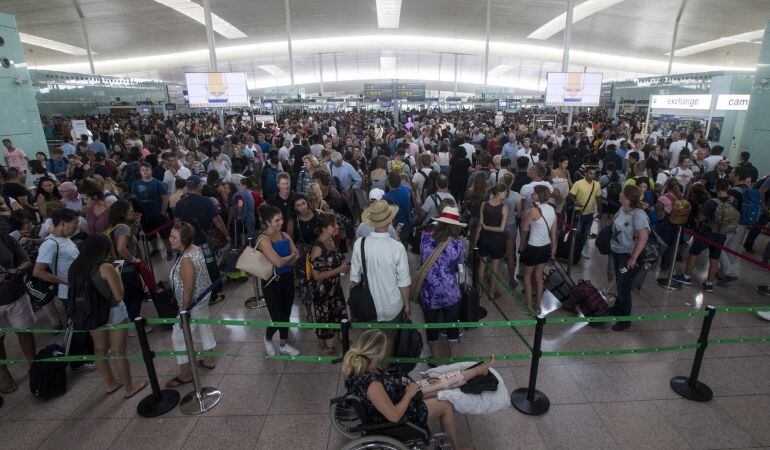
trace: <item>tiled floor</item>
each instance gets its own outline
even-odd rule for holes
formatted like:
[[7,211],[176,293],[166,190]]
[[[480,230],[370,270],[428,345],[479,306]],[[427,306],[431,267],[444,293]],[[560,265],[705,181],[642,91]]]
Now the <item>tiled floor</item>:
[[[543,358],[539,373],[538,388],[549,396],[552,406],[548,413],[539,417],[526,416],[511,408],[486,416],[460,416],[457,423],[462,444],[482,449],[595,448],[770,448],[770,344],[713,345],[707,351],[700,378],[714,390],[715,400],[704,405],[679,398],[669,387],[670,377],[689,374],[694,351],[605,356]],[[26,387],[26,367],[19,365],[10,367],[22,388],[4,398],[5,404],[0,410],[0,448],[91,448],[162,449],[185,448],[336,449],[345,441],[331,429],[327,412],[329,399],[343,389],[338,365],[265,361],[251,357],[262,353],[262,328],[214,327],[219,351],[237,354],[219,359],[215,370],[201,374],[205,385],[218,387],[224,395],[217,407],[199,417],[185,416],[176,409],[161,418],[145,419],[136,416],[136,405],[149,390],[130,400],[104,394],[101,378],[95,373],[70,375],[67,395],[45,402],[33,398]],[[665,321],[636,322],[624,334],[578,324],[547,324],[543,344],[545,350],[574,350],[646,347],[696,342],[702,319],[696,318]],[[767,305],[770,300],[754,292],[755,284],[770,284],[770,274],[743,264],[739,283],[707,295],[694,286],[672,293],[655,286],[653,273],[641,292],[634,293],[634,313],[690,312],[706,305]],[[509,327],[467,331],[462,341],[461,354],[523,353],[527,350]],[[770,336],[770,323],[752,314],[717,314],[711,336],[725,338]],[[226,287],[227,301],[212,307],[212,318],[268,319],[267,311],[245,309],[242,302],[253,293],[250,283],[230,282]],[[528,384],[529,360],[516,360],[497,363],[509,391]],[[598,286],[604,286],[605,257],[597,255],[575,267],[574,279],[590,279]],[[305,355],[318,352],[312,330],[294,330],[291,338]],[[174,359],[161,357],[155,362],[162,384],[177,373]],[[499,301],[500,310],[510,319],[525,319],[518,304],[506,296]],[[149,335],[153,350],[170,350],[170,333],[158,329]],[[5,338],[10,358],[21,358],[15,337]],[[503,315],[484,298],[489,320],[503,320]],[[146,375],[142,361],[131,362],[132,373],[139,378]],[[137,339],[129,338],[129,354],[139,354]],[[520,328],[523,335],[531,341],[534,328]],[[39,338],[39,347],[62,336]],[[295,304],[295,321],[305,313]],[[165,274],[168,265],[159,262],[158,272]],[[705,272],[705,261],[700,261],[698,276]],[[550,316],[567,316],[566,312],[556,310]],[[191,390],[189,384],[179,389],[183,395]],[[413,319],[421,322],[421,313],[415,310]],[[146,311],[152,316],[152,304],[146,304]]]

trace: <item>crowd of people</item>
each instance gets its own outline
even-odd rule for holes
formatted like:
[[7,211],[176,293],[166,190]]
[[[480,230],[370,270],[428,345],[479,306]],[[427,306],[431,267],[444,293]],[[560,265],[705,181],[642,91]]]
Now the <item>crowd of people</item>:
[[[289,322],[295,300],[301,304],[306,321],[336,323],[349,316],[344,277],[359,284],[365,276],[379,322],[403,322],[412,315],[412,302],[421,307],[426,322],[458,322],[466,274],[474,269],[489,287],[490,300],[499,299],[496,271],[514,289],[521,281],[523,298],[534,314],[540,314],[546,264],[561,255],[563,229],[577,227],[572,265],[594,258],[589,245],[595,223],[611,232],[605,295],[615,298],[612,314],[626,316],[632,313],[631,285],[646,268],[639,260],[654,233],[672,249],[689,241],[674,242],[683,200],[689,203],[685,225],[709,240],[736,251],[754,252],[760,227],[770,221],[770,178],[761,179],[746,151],[734,167],[723,155],[724,149],[705,140],[700,130],[682,130],[664,137],[658,129],[645,130],[640,115],[612,117],[601,111],[578,115],[569,128],[560,114],[555,123],[535,122],[528,111],[498,115],[491,111],[410,111],[399,124],[388,113],[360,111],[341,113],[286,113],[273,123],[254,123],[230,116],[222,129],[216,116],[202,114],[169,116],[146,115],[86,117],[88,134],[73,137],[69,120],[43,118],[48,135],[62,138],[62,144],[29,160],[29,153],[4,139],[6,167],[2,169],[1,239],[0,327],[32,327],[40,311],[53,328],[65,329],[68,319],[64,304],[79,292],[93,288],[110,305],[108,324],[122,324],[140,315],[143,301],[159,293],[157,278],[167,278],[179,310],[189,309],[193,317],[209,317],[209,306],[225,300],[221,285],[208,289],[221,275],[221,258],[227,248],[253,245],[274,265],[276,277],[262,287],[271,321]],[[368,395],[373,409],[390,421],[411,410],[408,402],[396,403],[381,379],[367,375],[371,364],[392,352],[393,329],[364,339],[345,360],[345,376],[358,376],[352,386]],[[702,288],[707,293],[737,280],[737,259],[711,243],[693,240],[677,281],[691,285],[697,255],[708,249],[710,267]],[[127,330],[93,331],[79,347],[83,354],[122,355],[126,349]],[[126,360],[117,360],[118,383],[107,361],[81,364],[78,370],[98,369],[109,393],[122,387],[129,398],[147,383],[133,383]],[[431,357],[459,356],[461,334],[458,327],[444,331],[426,330]],[[265,355],[299,355],[285,327],[270,327],[264,335]],[[316,330],[320,351],[339,355],[340,335],[332,330]],[[412,411],[420,417],[436,413],[449,428],[454,428],[444,405],[430,401]],[[209,325],[193,324],[194,341],[205,351],[217,345]],[[169,388],[192,381],[188,358],[178,356],[179,375],[168,381]],[[16,333],[27,360],[35,357],[35,342],[31,333]],[[19,388],[5,367],[0,365],[0,393]],[[170,273],[151,273],[149,261],[154,258],[172,262]],[[181,330],[175,325],[171,341],[175,350],[185,349]],[[423,271],[410,271],[408,252],[418,254]],[[470,249],[477,247],[480,260],[477,268],[468,267]],[[139,241],[141,231],[150,242],[151,253],[145,255]],[[668,251],[660,261],[663,268],[677,263]],[[213,370],[216,361],[204,357],[199,366]],[[50,295],[32,295],[29,289],[50,289]],[[631,322],[617,322],[612,329],[622,332]],[[770,245],[765,246],[762,261],[769,262]],[[1,337],[0,358],[6,357]]]

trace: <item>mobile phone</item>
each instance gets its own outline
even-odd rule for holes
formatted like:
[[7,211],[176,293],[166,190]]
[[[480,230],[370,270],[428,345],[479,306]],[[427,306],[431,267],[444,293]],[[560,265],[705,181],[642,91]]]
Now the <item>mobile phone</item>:
[[121,259],[117,260],[115,260],[112,262],[113,266],[117,268],[120,271],[122,271],[123,265],[124,267],[125,260]]
[[398,223],[396,227],[397,228],[402,228],[404,225],[404,223]]

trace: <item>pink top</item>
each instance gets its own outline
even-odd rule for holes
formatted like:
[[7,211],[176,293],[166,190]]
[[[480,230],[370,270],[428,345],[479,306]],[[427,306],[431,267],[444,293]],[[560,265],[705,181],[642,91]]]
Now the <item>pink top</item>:
[[87,223],[87,229],[89,234],[103,232],[107,229],[109,208],[105,208],[101,215],[96,215],[93,210],[92,206],[88,206],[83,209],[85,218]]
[[10,167],[14,167],[20,170],[26,170],[26,165],[25,161],[26,157],[26,152],[18,148],[14,148],[13,152],[6,149],[4,149],[4,155],[6,162]]

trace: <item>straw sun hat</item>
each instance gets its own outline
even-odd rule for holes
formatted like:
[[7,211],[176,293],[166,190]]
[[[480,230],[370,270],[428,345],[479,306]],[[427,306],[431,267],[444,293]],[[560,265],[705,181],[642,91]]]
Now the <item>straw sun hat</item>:
[[445,207],[443,211],[439,217],[435,219],[435,221],[457,226],[464,227],[468,226],[466,224],[459,221],[460,216],[458,208],[449,206]]
[[398,207],[393,205],[389,205],[386,200],[378,200],[371,204],[362,214],[362,220],[374,228],[381,228],[391,224],[398,211]]

